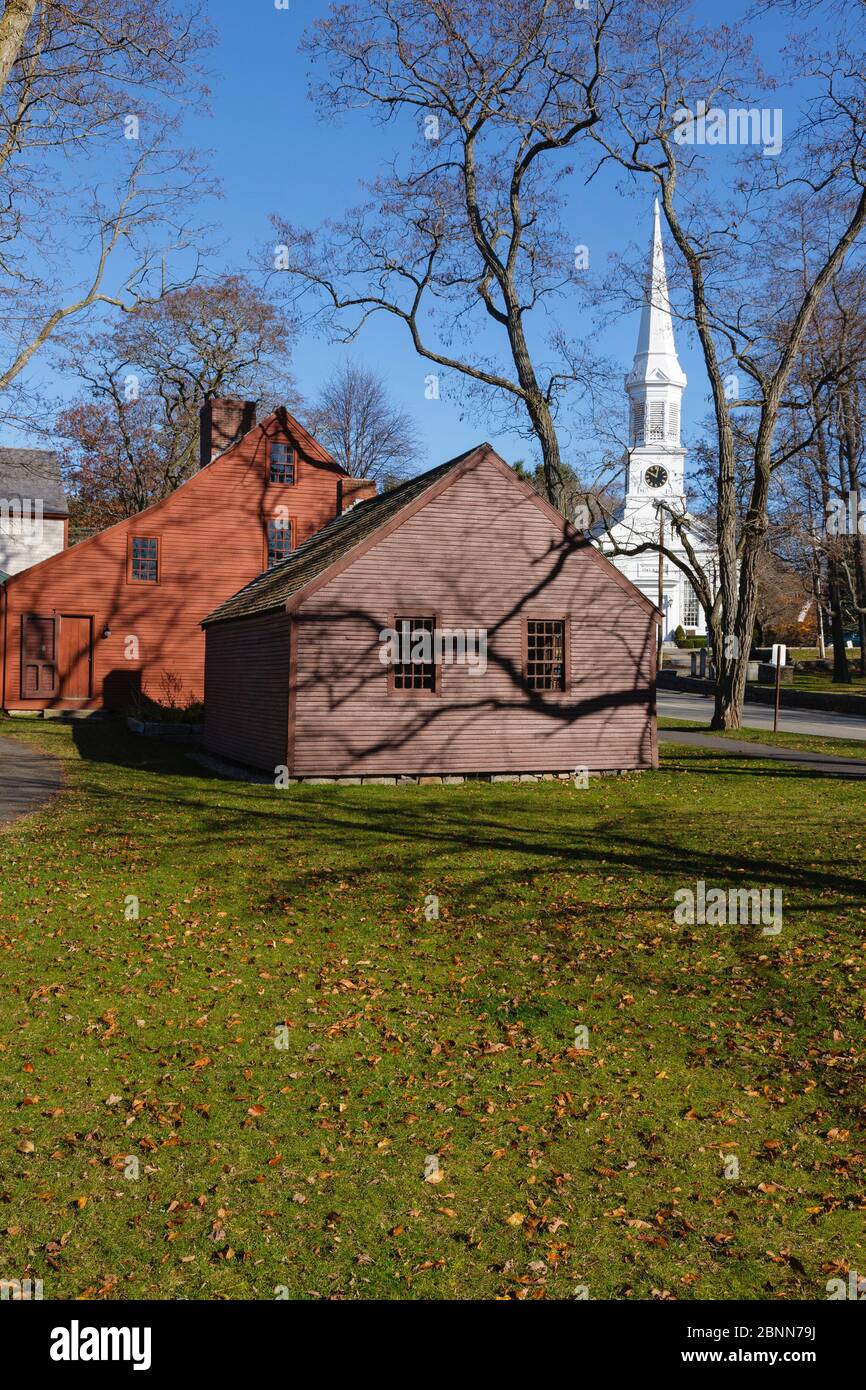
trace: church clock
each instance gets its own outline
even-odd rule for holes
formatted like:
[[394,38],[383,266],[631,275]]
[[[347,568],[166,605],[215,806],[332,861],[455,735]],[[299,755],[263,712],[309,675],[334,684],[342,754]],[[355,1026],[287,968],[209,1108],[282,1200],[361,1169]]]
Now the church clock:
[[649,487],[656,489],[664,486],[668,479],[668,472],[663,466],[656,464],[647,468],[644,475],[646,483]]

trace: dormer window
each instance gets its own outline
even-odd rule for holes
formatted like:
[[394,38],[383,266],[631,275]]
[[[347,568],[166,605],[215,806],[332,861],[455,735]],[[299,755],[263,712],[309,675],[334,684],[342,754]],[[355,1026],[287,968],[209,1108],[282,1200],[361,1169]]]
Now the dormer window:
[[283,443],[273,443],[270,449],[270,482],[277,484],[295,484],[295,452],[291,445]]

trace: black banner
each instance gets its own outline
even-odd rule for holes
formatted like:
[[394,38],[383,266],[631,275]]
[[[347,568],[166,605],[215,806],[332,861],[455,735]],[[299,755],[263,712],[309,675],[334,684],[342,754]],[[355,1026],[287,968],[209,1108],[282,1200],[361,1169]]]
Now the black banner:
[[235,1365],[258,1374],[286,1372],[299,1356],[324,1356],[329,1377],[343,1365],[351,1375],[371,1374],[370,1353],[381,1346],[385,1373],[393,1373],[392,1341],[411,1332],[424,1376],[470,1371],[474,1363],[485,1376],[502,1357],[511,1357],[514,1334],[533,1337],[533,1343],[517,1343],[521,1350],[548,1348],[575,1360],[575,1373],[588,1370],[590,1355],[602,1373],[702,1374],[706,1368],[760,1367],[769,1376],[795,1367],[827,1377],[860,1362],[864,1312],[850,1304],[866,1300],[841,1298],[818,1302],[756,1303],[537,1301],[508,1309],[506,1300],[483,1306],[477,1303],[246,1302],[122,1302],[106,1303],[9,1301],[0,1306],[0,1329],[5,1350],[27,1348],[27,1369],[57,1381],[100,1378],[102,1373],[144,1375],[227,1373]]

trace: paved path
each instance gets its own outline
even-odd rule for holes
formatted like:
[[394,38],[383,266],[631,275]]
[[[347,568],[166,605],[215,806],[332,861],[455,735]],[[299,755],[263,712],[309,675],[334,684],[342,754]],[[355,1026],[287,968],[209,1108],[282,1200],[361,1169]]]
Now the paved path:
[[35,810],[62,787],[63,779],[60,764],[54,759],[29,748],[16,739],[0,738],[0,824],[5,824],[26,813]]
[[798,751],[755,742],[747,742],[690,730],[679,731],[659,729],[660,742],[675,744],[685,744],[730,754],[793,764],[804,767],[817,774],[845,778],[866,779],[866,758],[860,760],[816,752]]
[[[779,731],[866,741],[866,719],[853,715],[845,715],[805,709],[782,708],[780,712]],[[712,698],[693,693],[681,693],[658,689],[658,714],[662,717],[709,723],[713,708]],[[748,702],[744,706],[743,721],[745,727],[771,731],[773,726],[773,708]]]

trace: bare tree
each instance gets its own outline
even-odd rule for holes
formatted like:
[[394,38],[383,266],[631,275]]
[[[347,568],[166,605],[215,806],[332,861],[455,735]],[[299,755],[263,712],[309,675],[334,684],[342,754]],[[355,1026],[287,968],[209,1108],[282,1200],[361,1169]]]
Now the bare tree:
[[190,225],[190,208],[206,187],[197,156],[178,135],[183,105],[207,97],[197,61],[210,39],[194,2],[176,6],[167,0],[76,0],[69,2],[8,3],[0,22],[0,389],[7,392],[50,338],[100,304],[130,311],[160,295],[170,284],[188,283],[196,272],[202,248],[200,230]]
[[71,516],[80,525],[98,528],[135,513],[174,490],[198,468],[199,411],[208,397],[230,394],[261,401],[265,407],[295,403],[296,394],[289,368],[286,314],[242,276],[228,276],[212,284],[201,284],[169,294],[117,323],[112,332],[78,338],[65,365],[82,379],[86,390],[57,420],[54,434],[65,441],[63,465],[72,495]]
[[409,474],[420,460],[419,438],[411,416],[397,408],[389,399],[385,383],[374,371],[348,361],[333,372],[322,388],[307,417],[311,431],[352,477],[370,477],[381,483],[386,478],[402,478]]
[[[306,48],[328,70],[317,95],[327,113],[363,106],[381,119],[408,122],[407,168],[393,168],[369,190],[369,205],[352,210],[317,236],[278,217],[273,222],[294,286],[314,291],[331,328],[349,342],[372,314],[384,313],[404,323],[417,354],[503,404],[540,446],[547,497],[561,504],[561,448],[556,415],[571,386],[588,381],[587,354],[550,326],[548,313],[557,295],[577,284],[582,263],[558,218],[562,182],[570,175],[569,153],[600,117],[598,104],[605,42],[615,14],[626,0],[606,0],[592,13],[577,12],[571,0],[350,0],[313,25]],[[534,341],[529,327],[540,320]]]
[[816,592],[826,600],[833,642],[833,681],[847,684],[851,676],[843,639],[846,627],[858,625],[861,637],[861,675],[866,673],[866,520],[861,502],[864,479],[863,403],[866,398],[866,270],[861,266],[836,277],[811,324],[794,376],[807,409],[792,411],[789,432],[803,435],[802,453],[789,459],[778,478],[786,502],[783,526],[809,549]]
[[[592,132],[611,160],[655,183],[669,230],[685,269],[689,300],[686,316],[696,329],[711,390],[717,458],[715,478],[719,583],[717,591],[691,545],[685,520],[667,507],[671,529],[685,549],[686,559],[667,549],[668,557],[686,573],[707,615],[717,670],[713,727],[739,727],[757,602],[757,569],[768,526],[771,483],[789,448],[776,434],[785,409],[806,405],[796,392],[795,368],[817,308],[866,226],[866,166],[863,153],[866,128],[862,58],[840,26],[821,46],[798,35],[786,57],[793,71],[818,87],[800,130],[769,159],[761,148],[740,152],[739,166],[719,198],[707,181],[707,166],[715,151],[694,141],[696,111],[720,109],[722,120],[740,108],[751,131],[751,110],[732,105],[744,102],[752,79],[747,41],[726,29],[714,34],[692,26],[680,0],[647,0],[634,34],[649,61],[635,82],[606,84],[612,118]],[[737,429],[732,420],[736,411],[746,413],[739,437],[750,439],[747,501],[738,511]],[[806,246],[806,264],[791,257],[802,246],[795,232],[806,221],[817,230]],[[659,549],[652,543],[629,550]]]

